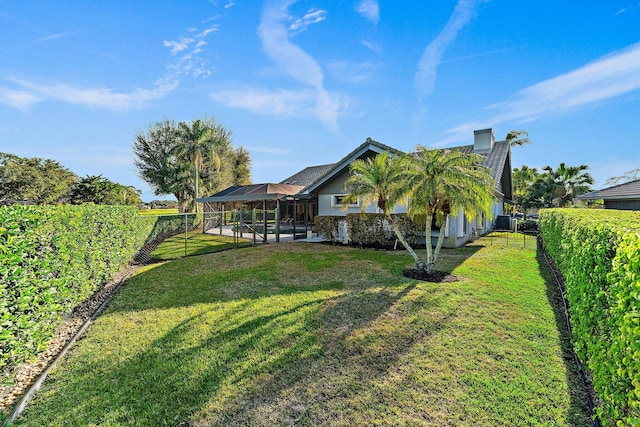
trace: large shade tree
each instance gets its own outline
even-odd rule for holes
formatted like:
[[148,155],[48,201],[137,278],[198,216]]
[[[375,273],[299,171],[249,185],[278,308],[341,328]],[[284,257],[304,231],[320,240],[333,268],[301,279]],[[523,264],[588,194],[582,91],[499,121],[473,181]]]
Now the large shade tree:
[[0,200],[12,200],[27,201],[37,204],[49,204],[63,201],[68,192],[78,179],[76,175],[56,161],[49,159],[35,158],[25,158],[5,153],[0,153]]
[[147,132],[140,132],[136,135],[133,150],[138,174],[151,188],[156,195],[172,194],[177,200],[182,211],[186,212],[194,210],[196,198],[218,191],[232,185],[242,185],[250,182],[250,158],[246,150],[232,147],[231,133],[211,119],[201,119],[193,121],[176,123],[168,120],[151,125]]
[[75,204],[90,203],[108,205],[136,205],[141,202],[140,195],[141,192],[134,187],[130,186],[126,186],[112,181],[100,175],[87,175],[79,180],[70,191],[69,196],[69,201]]
[[[216,124],[213,119],[205,121],[199,119],[189,123],[185,122],[180,122],[178,126],[178,144],[175,145],[173,152],[176,158],[181,159],[193,166],[194,189],[193,194],[194,199],[200,197],[199,184],[201,170],[208,167],[210,172],[214,173],[219,171],[221,162],[220,153],[229,149],[231,138],[231,132],[226,130],[223,126]],[[195,203],[196,213],[198,210],[197,202]]]

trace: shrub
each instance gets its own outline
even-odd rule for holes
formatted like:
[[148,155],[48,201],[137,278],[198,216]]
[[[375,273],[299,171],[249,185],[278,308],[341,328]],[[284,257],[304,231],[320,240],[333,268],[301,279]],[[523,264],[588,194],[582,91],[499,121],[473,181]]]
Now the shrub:
[[[318,216],[315,220],[317,234],[324,236],[328,241],[346,243],[340,239],[340,231],[341,223],[345,223],[346,227],[342,234],[348,234],[348,243],[358,246],[371,247],[381,247],[393,245],[396,237],[393,231],[384,218],[384,214],[368,213],[355,213],[344,216]],[[413,246],[425,245],[424,230],[422,226],[411,221],[406,214],[393,214],[392,218],[405,237],[408,243]]]
[[640,425],[640,313],[640,213],[627,211],[560,209],[541,210],[540,219],[540,228],[545,247],[566,279],[566,291],[573,331],[574,346],[577,354],[591,372],[595,390],[602,402],[597,409],[604,425]]
[[385,219],[383,214],[372,214],[347,214],[345,218],[350,239],[352,243],[359,246],[372,247],[380,247],[388,245],[394,234]]
[[517,228],[519,232],[530,234],[537,234],[539,231],[539,225],[538,221],[530,219],[526,219],[528,220],[519,221],[517,225]]
[[344,221],[344,217],[338,216],[318,216],[314,218],[314,222],[317,234],[322,236],[331,243],[335,243],[339,241],[339,227],[340,221]]
[[7,383],[15,366],[20,363],[35,358],[46,346],[60,322],[62,316],[102,286],[130,261],[134,253],[146,239],[153,227],[155,220],[140,220],[135,207],[97,206],[90,205],[82,206],[41,207],[13,205],[0,208],[0,382]]

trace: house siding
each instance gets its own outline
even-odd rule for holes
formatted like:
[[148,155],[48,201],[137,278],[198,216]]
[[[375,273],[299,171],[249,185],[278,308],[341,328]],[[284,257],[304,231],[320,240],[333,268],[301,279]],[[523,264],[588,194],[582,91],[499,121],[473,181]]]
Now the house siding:
[[640,200],[606,200],[605,198],[604,203],[606,209],[629,210],[636,210],[640,211]]

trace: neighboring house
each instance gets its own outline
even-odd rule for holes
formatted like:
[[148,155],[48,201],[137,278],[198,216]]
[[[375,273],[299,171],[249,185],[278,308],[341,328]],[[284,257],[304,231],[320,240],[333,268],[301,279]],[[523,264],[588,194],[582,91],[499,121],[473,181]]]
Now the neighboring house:
[[606,209],[631,210],[640,210],[640,179],[632,181],[607,188],[579,195],[577,199],[584,200],[603,200]]
[[[218,210],[221,203],[240,202],[259,207],[273,206],[274,202],[279,208],[281,218],[292,218],[307,230],[312,219],[316,216],[345,216],[349,213],[361,213],[362,207],[358,204],[351,205],[343,211],[342,200],[345,195],[343,186],[350,173],[350,165],[354,160],[370,158],[385,151],[400,155],[401,151],[368,138],[365,142],[335,164],[308,167],[275,185],[291,186],[290,194],[267,192],[267,184],[258,184],[253,186],[233,187],[222,191],[210,197],[198,199],[199,202],[206,202],[208,207],[217,202]],[[512,170],[509,144],[505,141],[496,142],[492,129],[474,130],[474,144],[448,148],[461,150],[466,153],[476,153],[485,156],[483,164],[492,170],[494,176],[496,201],[493,207],[494,221],[482,217],[469,222],[465,218],[462,212],[448,216],[446,226],[444,247],[456,247],[465,243],[474,235],[483,234],[492,229],[496,216],[504,214],[504,203],[512,203]],[[256,185],[263,189],[262,193],[251,192],[251,197],[244,197],[241,193]],[[378,211],[376,205],[365,206],[365,212],[374,213]],[[394,213],[406,213],[406,207],[398,206]],[[438,230],[434,230],[432,237],[433,242],[437,238]],[[239,197],[232,197],[235,192]]]

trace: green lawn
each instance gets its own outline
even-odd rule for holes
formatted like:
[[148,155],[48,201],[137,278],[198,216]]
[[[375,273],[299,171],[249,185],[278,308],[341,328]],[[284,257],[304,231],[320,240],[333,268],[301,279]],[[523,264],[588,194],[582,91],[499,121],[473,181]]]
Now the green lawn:
[[172,215],[180,213],[178,212],[180,211],[176,208],[171,208],[167,209],[152,209],[140,210],[137,212],[141,215],[168,215],[172,214]]
[[106,311],[51,376],[18,422],[28,425],[158,426],[163,425],[306,425],[551,426],[588,425],[582,390],[552,305],[557,297],[547,272],[531,242],[523,249],[523,240],[484,239],[459,250],[443,250],[441,268],[454,273],[461,281],[437,284],[405,279],[400,272],[412,263],[404,251],[386,252],[297,242],[263,246],[181,259],[147,268],[129,280]]
[[164,240],[151,254],[151,261],[156,262],[170,260],[187,256],[200,255],[249,246],[251,245],[251,241],[247,239],[236,238],[225,236],[206,234],[202,233],[201,228],[187,233],[180,233]]

